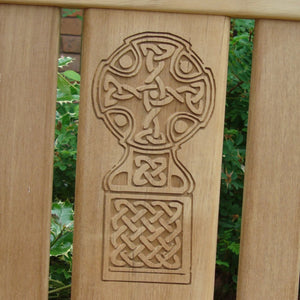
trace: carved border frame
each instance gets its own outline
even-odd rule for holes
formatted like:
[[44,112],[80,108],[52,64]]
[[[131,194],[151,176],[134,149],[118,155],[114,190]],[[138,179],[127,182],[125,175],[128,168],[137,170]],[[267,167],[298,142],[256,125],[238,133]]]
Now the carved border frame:
[[121,267],[119,268],[111,267],[110,262],[111,253],[110,248],[112,229],[111,221],[112,217],[111,205],[113,200],[117,199],[136,200],[140,200],[141,196],[137,194],[111,193],[107,193],[105,199],[104,219],[103,244],[103,266],[102,279],[112,281],[127,281],[144,282],[167,283],[173,283],[190,284],[191,280],[191,247],[192,225],[192,199],[189,197],[175,196],[165,195],[167,196],[155,195],[148,195],[146,200],[142,201],[169,201],[178,202],[182,204],[183,208],[182,221],[182,247],[181,251],[182,255],[182,267],[177,270],[148,269],[144,268],[142,269],[126,267],[125,268]]

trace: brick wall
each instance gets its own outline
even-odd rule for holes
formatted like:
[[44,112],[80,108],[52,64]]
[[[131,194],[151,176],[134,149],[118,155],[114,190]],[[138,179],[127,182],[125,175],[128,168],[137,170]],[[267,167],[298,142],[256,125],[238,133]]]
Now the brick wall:
[[72,56],[76,60],[65,69],[71,69],[77,72],[81,71],[80,70],[80,63],[81,43],[82,21],[78,16],[82,16],[84,11],[80,10],[66,17],[62,16],[61,21],[61,25],[60,48],[60,54],[63,56]]

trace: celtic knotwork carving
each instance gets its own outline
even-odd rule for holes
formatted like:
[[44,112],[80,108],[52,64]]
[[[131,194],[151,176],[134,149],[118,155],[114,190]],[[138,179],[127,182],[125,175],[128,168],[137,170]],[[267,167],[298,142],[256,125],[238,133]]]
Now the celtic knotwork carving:
[[[190,282],[190,256],[192,196],[194,185],[193,177],[178,159],[177,152],[181,145],[189,139],[201,128],[205,127],[213,113],[215,98],[215,83],[212,71],[206,67],[197,54],[193,51],[190,43],[178,36],[169,33],[143,32],[126,38],[121,46],[112,53],[110,57],[101,61],[94,75],[92,90],[93,105],[96,116],[104,121],[106,126],[118,139],[124,150],[123,158],[108,172],[103,181],[103,186],[106,196],[103,272],[103,278],[109,280],[155,281],[155,274],[159,274],[159,281],[186,283]],[[138,278],[132,279],[126,277],[126,272],[141,274]]]
[[[110,58],[101,62],[95,75],[93,93],[94,106],[97,116],[104,119],[108,127],[115,131],[123,132],[122,127],[129,124],[125,121],[120,125],[116,119],[117,115],[113,116],[109,113],[113,108],[131,114],[134,123],[130,125],[131,131],[120,140],[141,149],[165,149],[173,146],[177,143],[184,141],[200,128],[205,126],[210,117],[214,107],[215,87],[213,76],[210,68],[205,68],[201,60],[191,49],[191,45],[186,41],[174,35],[163,33],[141,33],[125,39],[124,44],[114,52]],[[169,126],[171,119],[180,117],[180,124],[173,123],[176,128]],[[134,114],[144,111],[145,117],[141,119],[135,118]],[[167,109],[167,115],[162,112]],[[180,127],[180,133],[175,129]],[[171,138],[176,135],[176,139]]]
[[140,268],[142,267],[160,269],[177,269],[181,266],[182,222],[182,204],[177,202],[172,202],[166,203],[162,201],[131,201],[124,199],[117,199],[112,202],[116,212],[112,218],[112,226],[113,232],[111,235],[111,241],[113,248],[111,256],[111,262],[113,266],[120,267],[131,267]]
[[144,185],[149,182],[152,186],[160,187],[166,185],[167,177],[164,171],[166,170],[167,166],[166,157],[158,157],[152,160],[149,156],[141,155],[135,158],[135,163],[136,167],[138,167],[133,176],[133,183],[139,186]]

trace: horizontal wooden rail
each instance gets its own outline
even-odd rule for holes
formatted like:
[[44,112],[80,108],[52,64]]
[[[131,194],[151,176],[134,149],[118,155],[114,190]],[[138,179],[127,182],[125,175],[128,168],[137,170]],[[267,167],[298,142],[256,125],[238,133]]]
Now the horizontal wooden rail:
[[255,18],[291,20],[300,20],[300,5],[299,0],[288,0],[284,1],[280,0],[263,0],[259,1],[255,0],[212,0],[208,1],[202,0],[188,0],[184,1],[180,0],[161,0],[157,1],[151,0],[0,0],[0,3],[15,4],[40,5],[74,8],[104,8],[123,9],[172,12],[191,13],[216,15],[220,15],[238,18]]

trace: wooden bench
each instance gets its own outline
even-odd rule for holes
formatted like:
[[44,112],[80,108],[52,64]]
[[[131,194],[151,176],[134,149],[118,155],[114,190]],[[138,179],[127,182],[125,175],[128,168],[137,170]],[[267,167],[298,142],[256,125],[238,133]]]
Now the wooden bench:
[[296,0],[226,0],[185,0],[135,0],[127,1],[105,0],[0,0],[0,193],[0,237],[0,299],[47,299],[48,280],[50,208],[51,204],[53,148],[60,7],[78,7],[85,8],[83,38],[82,75],[75,214],[75,228],[72,299],[213,299],[218,209],[230,17],[257,19],[254,45],[241,245],[237,298],[241,300],[280,300],[297,299],[299,274],[299,229],[300,212],[299,167],[300,153],[299,130],[300,90],[300,3]]

